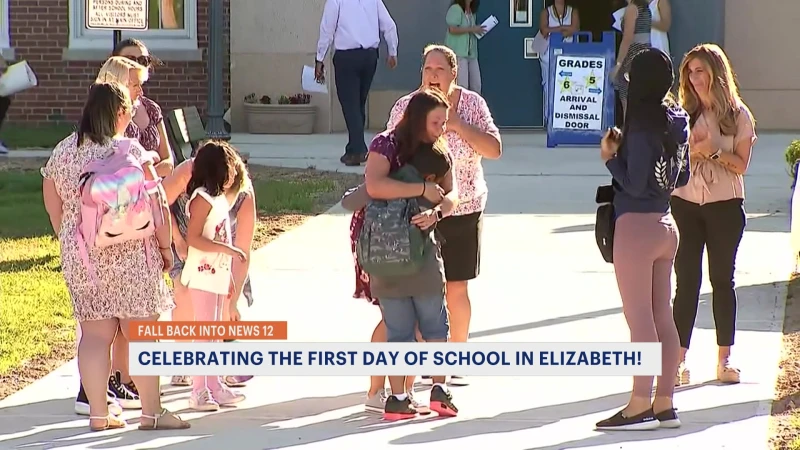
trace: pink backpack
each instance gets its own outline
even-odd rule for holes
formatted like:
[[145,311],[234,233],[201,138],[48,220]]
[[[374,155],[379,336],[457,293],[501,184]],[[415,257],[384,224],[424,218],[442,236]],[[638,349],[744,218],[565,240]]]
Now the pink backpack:
[[[154,234],[157,227],[161,226],[164,221],[159,204],[157,187],[161,180],[146,180],[142,164],[130,151],[132,145],[139,145],[129,138],[120,141],[109,156],[89,163],[83,169],[79,184],[81,205],[76,232],[81,257],[92,281],[97,280],[89,258],[90,247],[101,248],[136,239],[144,239]],[[149,262],[149,246],[145,245],[146,258]]]

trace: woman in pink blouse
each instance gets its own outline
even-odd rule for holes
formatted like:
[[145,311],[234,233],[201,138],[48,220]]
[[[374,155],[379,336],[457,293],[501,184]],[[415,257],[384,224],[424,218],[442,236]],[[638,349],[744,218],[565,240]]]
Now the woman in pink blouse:
[[737,303],[734,287],[735,260],[746,224],[743,175],[747,171],[756,137],[754,117],[740,97],[731,65],[723,50],[715,44],[704,44],[696,47],[687,54],[680,67],[680,103],[690,115],[691,135],[690,141],[691,177],[688,185],[674,191],[671,204],[674,218],[679,229],[680,239],[675,262],[677,288],[673,312],[681,343],[681,362],[675,385],[688,384],[690,379],[685,360],[697,314],[699,294],[702,281],[703,248],[708,250],[709,276],[712,287],[712,305],[718,345],[717,379],[725,383],[739,383],[740,371],[729,363],[731,348],[734,343]]
[[[451,106],[445,137],[455,164],[459,195],[458,204],[452,216],[444,218],[437,226],[443,238],[442,250],[446,279],[447,303],[451,325],[451,342],[467,342],[472,309],[468,293],[468,281],[477,277],[480,270],[480,258],[482,219],[488,192],[481,162],[483,158],[498,159],[502,153],[502,145],[499,131],[495,124],[486,102],[479,94],[457,85],[458,68],[457,57],[450,48],[439,45],[429,45],[423,51],[422,89],[429,88],[439,89],[448,95]],[[410,100],[418,90],[398,99],[391,111],[386,130],[392,130],[399,123]],[[465,384],[462,377],[454,376],[450,383],[455,385]]]

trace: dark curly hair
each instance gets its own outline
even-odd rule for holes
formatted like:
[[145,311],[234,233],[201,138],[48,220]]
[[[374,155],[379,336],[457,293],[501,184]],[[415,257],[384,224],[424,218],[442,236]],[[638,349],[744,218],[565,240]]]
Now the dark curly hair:
[[187,193],[192,193],[199,188],[205,188],[210,196],[215,197],[225,193],[225,186],[233,179],[232,190],[241,191],[244,185],[247,174],[244,164],[236,149],[226,141],[218,140],[209,140],[201,145],[198,149],[194,159],[191,178],[187,185]]

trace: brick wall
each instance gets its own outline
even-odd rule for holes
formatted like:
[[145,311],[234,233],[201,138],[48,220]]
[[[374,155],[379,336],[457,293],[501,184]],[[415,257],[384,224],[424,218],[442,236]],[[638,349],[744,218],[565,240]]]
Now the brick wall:
[[[7,122],[40,125],[50,122],[75,122],[79,117],[88,87],[94,80],[102,61],[64,61],[62,55],[69,42],[69,0],[9,0],[9,24],[11,45],[15,50],[16,60],[27,60],[38,77],[39,83],[38,87],[15,96]],[[204,61],[188,62],[164,61],[164,65],[157,68],[144,88],[146,95],[160,104],[165,111],[189,105],[196,105],[204,116],[206,107],[208,78],[206,61],[209,36],[209,0],[196,0],[198,4],[197,12],[198,46],[203,50]],[[230,0],[224,0],[224,64],[223,69],[225,106],[230,104]]]

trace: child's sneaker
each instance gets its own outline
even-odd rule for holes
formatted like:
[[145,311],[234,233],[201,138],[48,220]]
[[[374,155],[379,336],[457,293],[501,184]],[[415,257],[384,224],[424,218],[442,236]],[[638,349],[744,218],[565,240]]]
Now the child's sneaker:
[[211,395],[210,391],[208,389],[204,389],[197,392],[192,392],[189,402],[190,408],[199,411],[219,411],[220,405]]
[[212,394],[218,405],[223,406],[229,406],[243,401],[247,398],[240,391],[233,390],[222,384],[220,389]]
[[387,391],[384,389],[372,396],[367,398],[365,402],[365,412],[377,413],[379,414],[384,412],[387,399]]
[[421,403],[415,398],[413,393],[409,392],[408,395],[412,405],[420,415],[428,415],[432,413],[430,407]]
[[253,376],[224,376],[222,380],[224,384],[231,388],[245,387],[247,382],[253,378]]
[[440,385],[437,384],[432,387],[430,398],[430,408],[440,416],[453,417],[457,415],[458,411],[457,407],[452,403],[452,394]]
[[384,419],[389,420],[401,420],[414,418],[417,415],[417,411],[411,402],[411,399],[407,396],[402,400],[398,399],[394,394],[387,399],[384,409]]

